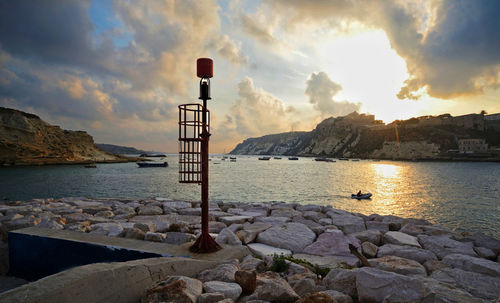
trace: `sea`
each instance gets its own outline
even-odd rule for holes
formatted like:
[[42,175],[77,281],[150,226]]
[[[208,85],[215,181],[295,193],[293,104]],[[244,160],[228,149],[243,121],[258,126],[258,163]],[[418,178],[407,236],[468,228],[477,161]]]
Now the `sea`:
[[[281,201],[292,203],[330,205],[335,208],[366,214],[394,215],[404,217],[421,218],[459,230],[485,233],[500,238],[500,163],[478,162],[417,162],[362,160],[356,161],[317,162],[313,158],[301,157],[296,162],[285,158],[262,161],[256,156],[237,156],[236,161],[222,160],[222,155],[213,154],[210,163],[210,199],[228,202],[243,202],[247,203]],[[166,159],[153,158],[157,161],[168,161],[169,167],[139,168],[135,163],[97,164],[97,168],[86,168],[82,165],[64,165],[17,167],[0,167],[0,199],[7,201],[20,200],[24,201],[35,198],[90,197],[130,197],[134,198],[155,197],[190,200],[200,200],[200,186],[196,184],[179,184],[178,179],[178,155],[168,154]],[[351,194],[360,191],[373,193],[371,200],[352,200]]]

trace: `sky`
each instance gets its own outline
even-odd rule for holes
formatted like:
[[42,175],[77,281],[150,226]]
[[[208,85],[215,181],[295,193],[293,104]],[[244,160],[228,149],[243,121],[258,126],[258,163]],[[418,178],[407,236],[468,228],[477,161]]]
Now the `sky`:
[[385,122],[425,115],[479,113],[482,109],[494,114],[500,110],[500,1],[480,0],[260,0],[192,0],[0,0],[0,106],[14,108],[37,114],[47,122],[69,129],[87,131],[98,142],[166,152],[177,152],[178,104],[197,102],[199,80],[196,76],[196,58],[207,57],[214,59],[214,76],[211,80],[212,98],[208,105],[211,115],[211,152],[228,152],[246,138],[288,131],[310,131],[324,118],[349,114],[354,111],[371,114]]

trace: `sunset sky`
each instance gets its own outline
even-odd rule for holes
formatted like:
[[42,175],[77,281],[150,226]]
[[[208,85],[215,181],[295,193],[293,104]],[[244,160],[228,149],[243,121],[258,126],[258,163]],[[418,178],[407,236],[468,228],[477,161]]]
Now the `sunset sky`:
[[212,81],[212,100],[208,104],[212,114],[211,152],[228,152],[245,138],[294,130],[311,130],[323,119],[356,111],[373,114],[385,122],[423,115],[449,113],[457,115],[485,110],[489,113],[500,113],[500,1],[478,0],[317,0],[232,1],[78,0],[0,0],[0,105],[34,113],[48,122],[69,129],[86,130],[98,142],[169,152],[177,152],[177,108],[179,104],[198,101],[198,81],[195,70],[197,57],[214,58],[215,75]]

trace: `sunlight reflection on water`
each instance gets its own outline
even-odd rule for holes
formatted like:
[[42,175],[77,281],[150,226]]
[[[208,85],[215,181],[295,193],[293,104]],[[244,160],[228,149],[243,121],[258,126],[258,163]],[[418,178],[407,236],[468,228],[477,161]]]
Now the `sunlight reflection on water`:
[[[390,214],[406,217],[424,218],[434,222],[444,223],[454,228],[482,231],[500,236],[498,224],[500,218],[500,163],[408,162],[362,160],[358,162],[340,161],[333,163],[317,162],[309,158],[302,158],[298,161],[280,160],[258,161],[256,157],[238,156],[237,162],[221,161],[219,156],[213,155],[210,167],[210,198],[216,200],[243,202],[278,201],[294,202],[306,204],[315,203],[366,214],[378,213],[384,215]],[[78,196],[101,197],[142,197],[157,196],[198,200],[200,195],[199,185],[179,185],[177,174],[177,156],[169,154],[168,161],[170,166],[165,168],[139,169],[134,163],[112,164],[98,164],[98,169],[86,169],[81,166],[57,166],[0,168],[0,197],[22,200],[34,198]],[[359,190],[373,192],[372,200],[354,200],[349,196]]]

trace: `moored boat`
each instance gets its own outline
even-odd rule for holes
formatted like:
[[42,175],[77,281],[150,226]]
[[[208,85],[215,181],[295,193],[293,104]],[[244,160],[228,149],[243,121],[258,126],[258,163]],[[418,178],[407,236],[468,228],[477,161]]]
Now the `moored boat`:
[[271,159],[271,157],[266,156],[264,157],[259,157],[258,160],[265,160],[266,161]]
[[289,157],[288,160],[299,160],[299,158],[297,157]]
[[136,163],[140,168],[147,167],[168,167],[168,163],[166,162],[138,162]]

